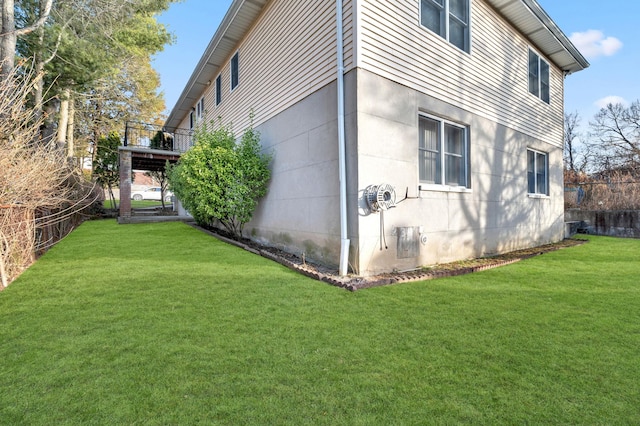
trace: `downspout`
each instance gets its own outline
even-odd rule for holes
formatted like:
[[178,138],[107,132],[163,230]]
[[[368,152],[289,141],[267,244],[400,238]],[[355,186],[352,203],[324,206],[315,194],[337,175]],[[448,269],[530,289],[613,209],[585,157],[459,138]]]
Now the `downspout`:
[[340,276],[346,276],[348,272],[350,239],[349,241],[348,236],[347,203],[346,160],[346,147],[344,85],[344,65],[343,22],[343,0],[336,0],[337,40],[337,101],[339,156],[339,173],[340,195],[340,221],[341,247],[339,269]]

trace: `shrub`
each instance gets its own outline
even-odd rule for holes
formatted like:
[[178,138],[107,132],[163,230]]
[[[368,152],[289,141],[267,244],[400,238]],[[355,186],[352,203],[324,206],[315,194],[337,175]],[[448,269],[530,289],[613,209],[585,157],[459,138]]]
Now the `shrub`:
[[28,74],[22,75],[15,69],[5,78],[0,80],[0,290],[18,276],[34,260],[36,255],[52,246],[69,232],[82,220],[81,211],[89,208],[97,196],[92,186],[71,163],[63,150],[41,138],[42,115],[29,103],[38,77]]
[[270,156],[260,152],[260,134],[251,126],[247,129],[237,144],[230,126],[216,126],[212,122],[199,127],[194,134],[195,146],[184,154],[175,166],[169,167],[168,172],[170,185],[175,194],[200,225],[208,225],[217,221],[228,231],[237,237],[241,237],[244,225],[251,220],[259,199],[266,195],[268,182],[270,178],[269,164],[271,160]]

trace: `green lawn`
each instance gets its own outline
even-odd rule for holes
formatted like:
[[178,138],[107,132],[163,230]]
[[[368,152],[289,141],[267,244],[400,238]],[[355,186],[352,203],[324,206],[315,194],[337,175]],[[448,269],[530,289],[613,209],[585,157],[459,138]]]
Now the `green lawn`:
[[118,225],[113,221],[86,222],[0,294],[0,424],[285,424],[289,425],[492,424],[537,424],[640,425],[640,240],[593,238],[588,244],[554,252],[502,268],[466,276],[350,292],[302,277],[272,262],[216,240],[181,223]]
[[[131,200],[131,207],[135,209],[135,208],[162,207],[162,202],[153,200],[140,200],[142,201]],[[112,209],[112,204],[110,200],[105,200],[103,203],[103,207],[106,209]],[[173,204],[169,202],[165,202],[165,206],[170,206]],[[119,208],[119,200],[117,200],[117,205]]]

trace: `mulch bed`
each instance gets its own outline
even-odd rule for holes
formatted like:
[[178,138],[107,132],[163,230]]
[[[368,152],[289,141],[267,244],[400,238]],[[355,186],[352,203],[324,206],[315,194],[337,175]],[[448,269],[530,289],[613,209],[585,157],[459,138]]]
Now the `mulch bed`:
[[237,240],[226,232],[217,228],[202,227],[190,222],[190,225],[223,241],[279,263],[291,269],[311,278],[352,291],[361,289],[394,284],[428,280],[461,275],[482,271],[511,264],[526,259],[564,248],[584,244],[588,240],[580,239],[566,239],[560,242],[533,248],[514,251],[509,253],[488,257],[435,265],[410,271],[389,273],[368,277],[347,276],[343,277],[338,275],[337,270],[311,263],[297,256],[273,247],[263,246],[247,239]]

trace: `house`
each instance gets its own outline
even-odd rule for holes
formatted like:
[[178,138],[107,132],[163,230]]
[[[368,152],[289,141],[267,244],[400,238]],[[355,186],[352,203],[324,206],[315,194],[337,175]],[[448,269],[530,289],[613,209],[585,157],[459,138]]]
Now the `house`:
[[252,221],[245,228],[247,237],[338,267],[343,275],[348,270],[364,276],[394,270],[407,270],[426,265],[500,253],[562,240],[564,232],[562,155],[564,77],[586,68],[589,64],[535,0],[315,0],[312,5],[295,0],[234,0],[166,122],[166,129],[190,128],[219,117],[239,132],[247,126],[251,109],[265,150],[273,154],[273,172],[268,194],[261,202]]

